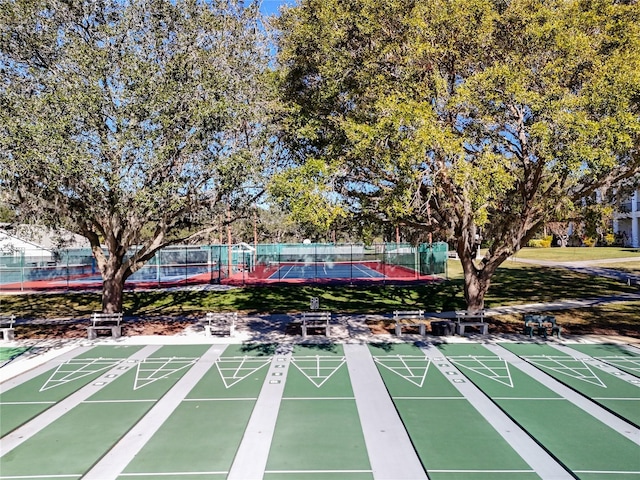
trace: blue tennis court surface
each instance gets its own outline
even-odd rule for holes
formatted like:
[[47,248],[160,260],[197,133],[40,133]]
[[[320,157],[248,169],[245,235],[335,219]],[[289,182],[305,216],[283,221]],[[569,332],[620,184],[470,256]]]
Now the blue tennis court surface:
[[327,279],[362,278],[368,278],[372,279],[381,278],[385,278],[384,274],[373,269],[365,265],[356,263],[352,264],[332,263],[329,262],[325,263],[316,263],[306,264],[284,265],[280,266],[274,273],[269,276],[269,279],[308,279],[312,278]]

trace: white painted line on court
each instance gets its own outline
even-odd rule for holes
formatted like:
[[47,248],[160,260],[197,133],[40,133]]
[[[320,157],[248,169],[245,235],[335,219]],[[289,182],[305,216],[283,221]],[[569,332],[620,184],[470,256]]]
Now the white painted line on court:
[[46,352],[28,359],[6,365],[0,369],[0,394],[5,392],[42,374],[52,369],[51,362],[63,362],[77,356],[90,350],[94,346],[84,346],[82,347],[68,346],[60,350],[56,349],[51,349]]
[[83,474],[55,474],[53,475],[42,475],[20,476],[1,476],[2,480],[18,480],[39,479],[44,479],[59,478],[63,479],[66,478],[79,479]]
[[[628,383],[635,384],[637,380],[637,377],[619,369],[622,365],[634,371],[638,371],[640,374],[640,368],[630,368],[627,362],[640,367],[640,358],[634,359],[624,359],[629,361],[619,363],[615,360],[610,363],[607,357],[601,358],[590,357],[565,345],[558,345],[552,344],[552,347],[570,356],[575,359],[578,359],[584,362],[589,362],[602,371],[614,375]],[[622,360],[624,357],[617,357]]]
[[225,398],[185,398],[182,402],[214,402],[235,401],[253,401],[257,400],[257,397],[253,398],[254,397],[229,397]]
[[534,473],[534,470],[494,470],[488,469],[484,470],[480,469],[468,469],[464,470],[452,469],[446,470],[440,469],[434,470],[436,469],[429,469],[429,472],[438,473]]
[[0,405],[31,405],[46,404],[53,404],[58,403],[55,401],[26,401],[22,402],[20,401],[8,402],[4,402],[0,401]]
[[292,401],[303,400],[308,400],[312,401],[317,400],[321,401],[324,400],[355,400],[355,397],[283,397],[282,400]]
[[222,345],[214,345],[206,351],[180,379],[156,404],[112,449],[103,456],[83,478],[83,480],[100,480],[117,478],[131,461],[140,451],[178,406],[187,394],[207,372],[226,347]]
[[323,474],[327,473],[332,474],[341,474],[364,473],[373,473],[373,470],[268,470],[263,473],[268,474]]
[[149,477],[156,478],[154,477],[173,476],[195,476],[218,475],[226,475],[229,471],[200,471],[196,472],[152,472],[148,473],[144,472],[128,473],[122,473],[118,476],[123,477]]

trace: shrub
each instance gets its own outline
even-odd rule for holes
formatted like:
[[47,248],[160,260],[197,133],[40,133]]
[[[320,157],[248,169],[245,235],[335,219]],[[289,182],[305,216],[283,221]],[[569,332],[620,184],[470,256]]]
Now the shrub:
[[607,233],[604,237],[604,245],[607,246],[611,246],[615,245],[616,242],[615,235],[612,233],[608,234]]
[[543,238],[537,239],[530,239],[527,245],[528,247],[537,248],[550,248],[552,243],[553,237],[554,236],[548,236]]

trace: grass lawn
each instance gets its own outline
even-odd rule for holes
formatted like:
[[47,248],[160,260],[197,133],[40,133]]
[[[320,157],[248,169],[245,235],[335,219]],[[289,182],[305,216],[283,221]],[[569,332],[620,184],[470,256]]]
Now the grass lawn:
[[[160,291],[126,292],[124,309],[127,316],[161,317],[166,316],[199,316],[204,311],[237,311],[249,313],[287,313],[308,310],[310,297],[320,297],[320,308],[338,312],[353,313],[390,312],[397,309],[416,308],[434,312],[449,311],[465,308],[462,276],[459,262],[451,260],[449,270],[450,280],[439,283],[418,285],[354,286],[299,285],[237,288],[224,291]],[[558,268],[552,268],[506,261],[495,275],[485,301],[486,307],[491,307],[577,298],[586,298],[638,292],[637,286],[629,286],[619,281],[587,275]],[[100,307],[100,293],[9,295],[0,297],[0,311],[14,314],[20,318],[85,318]]]
[[569,247],[561,248],[557,247],[551,248],[532,248],[528,247],[522,249],[517,253],[516,258],[550,261],[566,262],[612,259],[637,257],[640,261],[640,249],[615,247]]

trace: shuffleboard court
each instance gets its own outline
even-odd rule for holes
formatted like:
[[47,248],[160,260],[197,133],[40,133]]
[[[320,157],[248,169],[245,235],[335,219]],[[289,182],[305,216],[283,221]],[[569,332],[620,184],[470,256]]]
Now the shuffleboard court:
[[0,422],[0,435],[4,436],[18,427],[97,378],[107,370],[118,365],[129,356],[140,350],[140,346],[121,346],[111,347],[97,346],[84,353],[60,363],[52,362],[49,370],[30,380],[19,384],[8,390],[1,389],[0,406],[2,410],[2,422]]
[[5,362],[9,361],[14,358],[20,355],[29,350],[29,347],[0,347],[0,367]]
[[[109,371],[122,370],[123,374],[111,373],[97,378],[90,375],[81,378],[91,378],[84,387],[96,392],[74,406],[23,442],[1,457],[3,477],[38,478],[81,478],[89,468],[117,442],[175,383],[187,369],[186,365],[195,356],[201,355],[207,346],[197,346],[197,351],[188,351],[182,346],[167,346],[159,348],[146,358],[129,361],[130,357],[115,358],[122,350],[118,347],[103,346],[89,351],[73,360],[78,371],[84,372],[87,366],[107,357],[115,363]],[[70,371],[65,369],[65,375],[69,375]],[[67,454],[60,454],[62,448]]]
[[576,359],[548,345],[540,344],[517,344],[503,343],[502,347],[507,349],[539,368],[559,381],[565,384],[637,426],[640,425],[640,390],[638,386],[625,381],[599,368],[596,363],[587,359]]
[[577,476],[586,479],[627,479],[640,477],[640,458],[638,444],[611,428],[603,422],[522,371],[517,363],[508,362],[483,345],[447,344],[438,347],[462,372],[534,438]]
[[248,349],[239,345],[228,345],[215,362],[211,364],[202,377],[123,471],[118,479],[143,478],[194,479],[226,479],[243,435],[272,358],[270,346],[260,349]]
[[607,363],[640,379],[640,355],[622,345],[604,344],[570,344],[571,348],[578,351]]
[[361,480],[373,478],[342,345],[330,345],[313,346],[295,345],[291,361],[264,477],[265,480]]
[[440,372],[417,346],[405,344],[370,345],[370,350],[387,388],[431,480],[524,479],[540,478],[505,440],[454,386],[451,378]]

